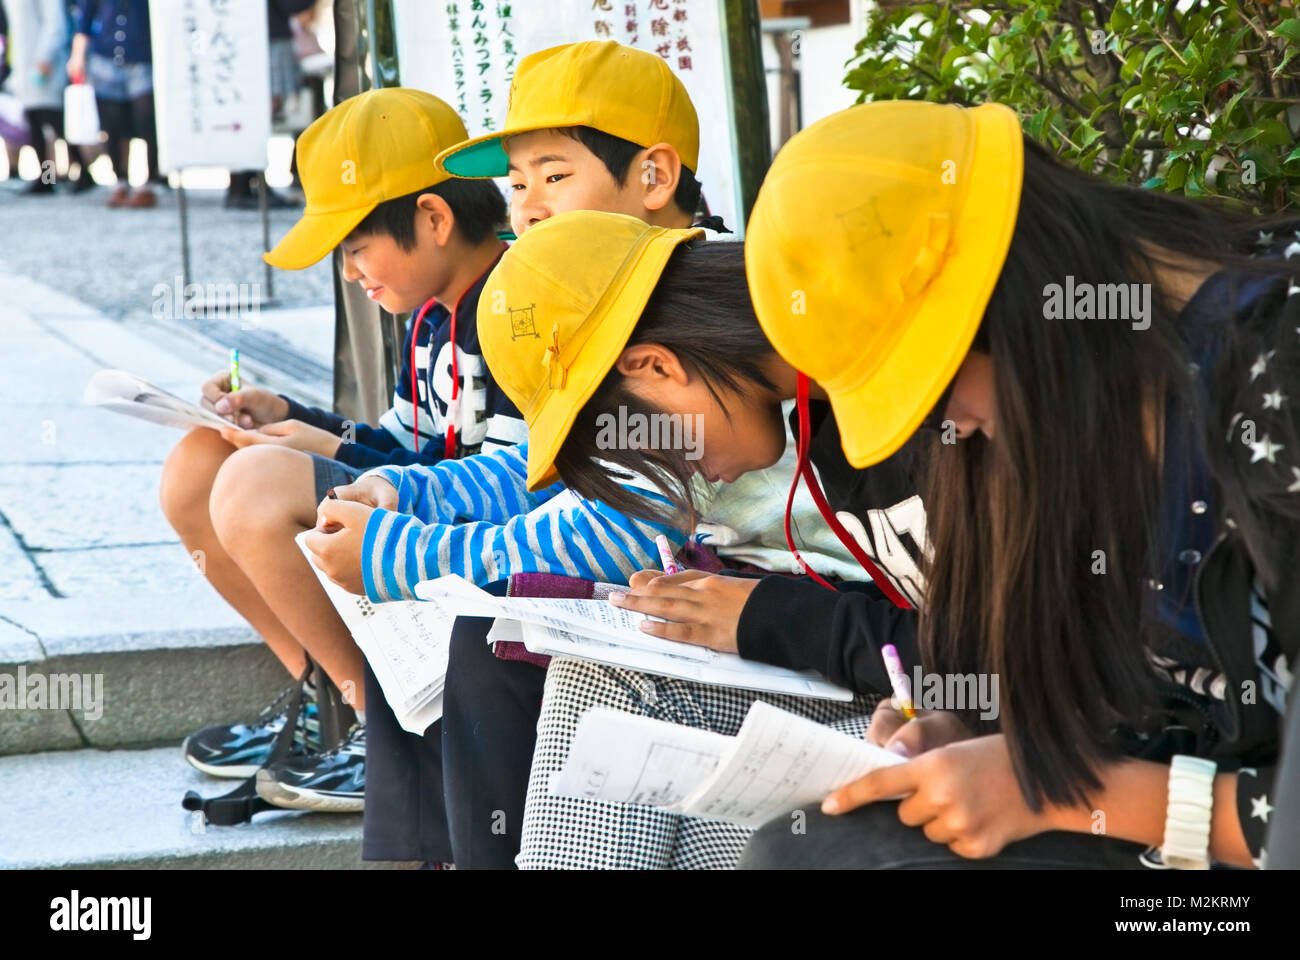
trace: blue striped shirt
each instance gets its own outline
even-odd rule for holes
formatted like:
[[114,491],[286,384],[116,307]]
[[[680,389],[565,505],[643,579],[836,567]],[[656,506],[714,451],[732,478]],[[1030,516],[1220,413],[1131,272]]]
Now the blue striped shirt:
[[[526,490],[527,443],[455,460],[444,460],[434,465],[384,466],[365,474],[385,478],[398,492],[398,510],[374,510],[366,526],[362,549],[362,572],[366,593],[372,601],[415,599],[414,586],[421,581],[455,573],[475,583],[495,582],[516,573],[541,572],[625,584],[633,572],[657,565],[656,534],[665,534],[676,551],[685,542],[686,534],[668,525],[625,516],[600,503],[582,499],[558,483],[535,493]],[[661,503],[669,502],[656,490],[628,483],[624,486]]]

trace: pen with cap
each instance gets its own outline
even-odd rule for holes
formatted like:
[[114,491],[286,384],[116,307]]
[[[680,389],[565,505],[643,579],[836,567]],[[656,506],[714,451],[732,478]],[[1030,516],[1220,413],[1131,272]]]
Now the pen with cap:
[[670,543],[664,535],[661,534],[656,536],[656,543],[663,568],[666,575],[673,575],[681,572],[681,567],[675,562]]
[[886,644],[881,649],[882,654],[893,691],[894,699],[898,701],[900,711],[907,720],[915,719],[916,714],[909,682],[895,646],[891,644]]
[[237,348],[231,348],[230,353],[230,391],[233,392],[240,390],[239,352]]

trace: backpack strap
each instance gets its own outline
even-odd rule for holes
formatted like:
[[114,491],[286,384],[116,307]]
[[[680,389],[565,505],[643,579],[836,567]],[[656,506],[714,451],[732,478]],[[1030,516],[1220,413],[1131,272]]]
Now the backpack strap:
[[[299,716],[304,708],[302,689],[308,679],[313,678],[316,687],[322,749],[327,749],[341,742],[355,720],[355,714],[338,689],[319,666],[308,657],[306,667],[287,705],[285,725],[277,734],[264,767],[268,766],[288,756],[291,750]],[[206,824],[225,826],[247,823],[259,812],[282,809],[262,799],[256,792],[257,777],[256,772],[226,794],[206,799],[195,791],[187,791],[182,800],[183,808],[190,811],[201,811]]]

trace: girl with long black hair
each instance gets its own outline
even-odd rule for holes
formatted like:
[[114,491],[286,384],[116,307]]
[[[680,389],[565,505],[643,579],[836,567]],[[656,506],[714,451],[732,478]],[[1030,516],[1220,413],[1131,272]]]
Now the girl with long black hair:
[[[484,341],[487,360],[530,421],[530,459],[586,497],[616,503],[620,471],[653,475],[688,510],[691,471],[726,480],[772,461],[782,399],[801,397],[800,440],[826,488],[828,521],[850,539],[876,580],[871,591],[831,591],[806,580],[639,575],[623,605],[664,618],[646,631],[788,666],[815,668],[864,692],[884,690],[878,647],[892,640],[924,677],[998,679],[994,710],[957,702],[905,725],[888,709],[878,712],[873,737],[913,756],[911,761],[835,792],[819,815],[793,840],[786,818],[757,834],[748,856],[752,865],[911,865],[996,857],[999,864],[1136,865],[1138,852],[1159,847],[1174,865],[1262,863],[1291,676],[1300,636],[1300,358],[1299,244],[1204,205],[1146,191],[1110,186],[1061,167],[1023,136],[1005,108],[882,102],[853,108],[804,131],[781,152],[756,205],[745,250],[757,321],[728,303],[682,324],[681,299],[712,270],[736,268],[715,245],[682,246],[658,262],[634,245],[601,294],[597,321],[508,266],[540,254],[567,217],[513,249],[488,284],[558,320],[547,339]],[[617,409],[704,416],[703,459],[692,462],[680,451],[598,446],[600,415]],[[584,270],[573,257],[549,263],[549,283]],[[550,357],[540,375],[517,357],[532,349]],[[899,489],[901,476],[915,480],[924,508]]]

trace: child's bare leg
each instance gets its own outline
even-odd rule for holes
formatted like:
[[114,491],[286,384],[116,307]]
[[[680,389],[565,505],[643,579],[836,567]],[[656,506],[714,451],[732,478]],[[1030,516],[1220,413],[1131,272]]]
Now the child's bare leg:
[[163,467],[159,498],[163,511],[189,552],[202,551],[203,569],[208,580],[260,635],[292,676],[299,677],[305,668],[306,660],[302,647],[263,599],[255,586],[221,545],[213,526],[209,506],[214,481],[220,468],[236,450],[213,429],[199,428],[186,435],[169,456]]
[[225,549],[255,586],[280,621],[332,679],[352,705],[364,710],[363,657],[293,538],[316,524],[315,471],[310,455],[291,449],[266,444],[242,449],[225,461],[212,488],[211,509],[215,531]]

